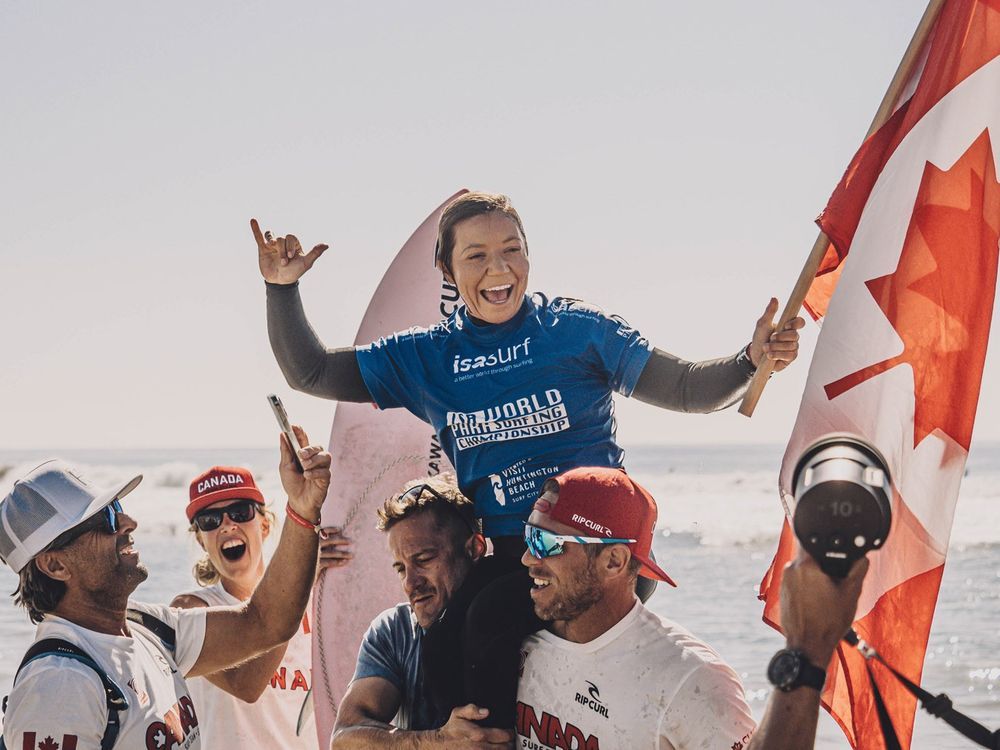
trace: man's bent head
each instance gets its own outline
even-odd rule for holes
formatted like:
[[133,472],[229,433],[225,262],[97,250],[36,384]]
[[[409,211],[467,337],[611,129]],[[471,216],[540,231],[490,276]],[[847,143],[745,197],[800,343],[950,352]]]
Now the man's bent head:
[[403,588],[419,624],[426,629],[439,618],[464,580],[474,562],[484,554],[485,545],[475,518],[472,503],[461,494],[451,474],[410,481],[401,493],[388,500],[379,511],[378,529],[386,531],[394,568],[400,577]]

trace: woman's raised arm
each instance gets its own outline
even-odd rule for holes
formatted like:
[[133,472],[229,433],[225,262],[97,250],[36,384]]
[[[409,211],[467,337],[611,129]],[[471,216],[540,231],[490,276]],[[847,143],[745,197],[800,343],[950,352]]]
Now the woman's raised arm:
[[329,399],[350,402],[371,402],[372,398],[363,380],[353,346],[327,350],[306,319],[298,290],[298,280],[329,247],[319,243],[307,254],[303,253],[299,240],[293,235],[273,238],[270,232],[262,232],[256,219],[251,219],[250,225],[258,250],[259,267],[267,288],[267,322],[269,339],[276,359],[288,383],[293,389]]

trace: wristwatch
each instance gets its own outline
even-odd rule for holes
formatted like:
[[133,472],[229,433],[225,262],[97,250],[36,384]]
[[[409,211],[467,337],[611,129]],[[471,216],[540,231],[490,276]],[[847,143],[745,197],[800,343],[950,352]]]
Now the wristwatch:
[[768,680],[781,691],[789,692],[801,686],[810,687],[822,692],[826,680],[826,671],[810,663],[805,653],[799,650],[781,649],[772,658],[767,669]]

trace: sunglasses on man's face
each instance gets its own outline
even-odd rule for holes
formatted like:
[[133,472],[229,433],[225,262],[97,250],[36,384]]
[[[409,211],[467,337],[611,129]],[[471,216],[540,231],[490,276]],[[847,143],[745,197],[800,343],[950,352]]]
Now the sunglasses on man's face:
[[119,527],[117,514],[123,512],[122,506],[117,498],[108,505],[83,522],[61,534],[47,547],[51,550],[61,549],[68,546],[79,537],[94,531],[99,531],[109,534],[117,533]]
[[588,537],[568,535],[561,535],[530,524],[525,524],[524,538],[529,551],[536,559],[542,559],[563,554],[565,543],[570,542],[585,544],[629,544],[637,541],[633,539]]
[[258,508],[258,504],[251,500],[241,500],[220,508],[215,508],[199,511],[194,517],[193,521],[201,531],[205,532],[215,530],[221,526],[225,514],[234,523],[246,523],[253,519]]

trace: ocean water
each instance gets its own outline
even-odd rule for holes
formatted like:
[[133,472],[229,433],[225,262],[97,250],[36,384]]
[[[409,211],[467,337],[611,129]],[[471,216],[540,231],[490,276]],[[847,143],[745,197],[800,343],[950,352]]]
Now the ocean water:
[[[764,671],[769,658],[782,644],[782,638],[762,622],[756,587],[774,554],[783,516],[775,487],[782,445],[737,447],[640,446],[627,451],[629,471],[654,494],[660,505],[660,521],[654,547],[658,560],[679,584],[677,589],[660,586],[648,606],[684,625],[716,648],[743,679],[752,711],[760,719],[770,690]],[[957,510],[947,563],[925,663],[922,684],[932,693],[947,692],[959,709],[992,729],[1000,728],[1000,443],[974,445]],[[0,451],[0,493],[5,494],[15,478],[53,454],[79,464],[91,480],[101,485],[142,472],[145,481],[127,501],[129,511],[140,523],[135,540],[152,575],[136,592],[136,599],[164,603],[191,584],[190,568],[197,556],[183,513],[189,479],[213,464],[244,465],[253,468],[266,497],[280,496],[276,452],[270,449],[167,450],[26,452]],[[0,694],[8,693],[13,673],[34,632],[24,612],[9,601],[0,606]],[[912,747],[918,750],[956,750],[973,746],[945,724],[921,712],[917,716]],[[823,713],[816,747],[828,749],[849,747],[838,726]],[[17,580],[8,568],[0,565],[0,591],[13,592]]]

